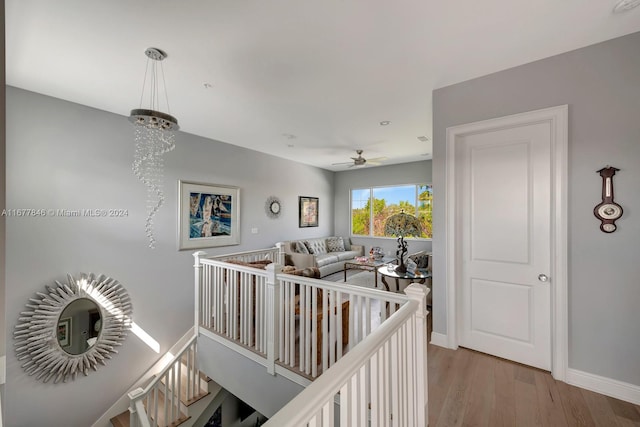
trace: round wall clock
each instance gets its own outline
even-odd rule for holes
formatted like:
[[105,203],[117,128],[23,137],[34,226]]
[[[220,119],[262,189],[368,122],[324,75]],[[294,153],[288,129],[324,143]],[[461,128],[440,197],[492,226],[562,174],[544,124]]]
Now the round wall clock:
[[614,232],[616,229],[615,221],[622,216],[623,210],[621,206],[614,202],[613,176],[620,169],[608,166],[598,171],[602,178],[602,202],[594,208],[594,214],[601,222],[600,228],[603,232],[610,233]]
[[277,218],[280,214],[282,207],[280,200],[276,197],[272,196],[267,199],[267,200],[265,204],[265,208],[267,215],[271,218]]

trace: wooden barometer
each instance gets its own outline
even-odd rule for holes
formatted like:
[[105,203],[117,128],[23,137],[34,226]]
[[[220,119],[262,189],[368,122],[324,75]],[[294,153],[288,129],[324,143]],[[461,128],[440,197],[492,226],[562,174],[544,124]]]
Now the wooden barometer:
[[594,214],[601,222],[600,229],[606,233],[613,233],[616,229],[615,221],[622,216],[623,210],[621,206],[614,202],[614,198],[613,177],[619,169],[608,166],[598,171],[597,171],[602,178],[602,202],[594,207]]

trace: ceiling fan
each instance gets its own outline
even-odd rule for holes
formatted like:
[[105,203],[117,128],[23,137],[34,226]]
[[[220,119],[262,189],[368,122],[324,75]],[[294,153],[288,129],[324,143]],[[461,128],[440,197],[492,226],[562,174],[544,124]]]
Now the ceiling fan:
[[355,151],[359,157],[350,157],[354,161],[350,162],[334,163],[331,165],[350,165],[347,167],[352,167],[365,166],[365,164],[374,165],[380,165],[382,160],[386,160],[386,157],[380,157],[376,158],[366,159],[362,156],[363,150],[359,149]]

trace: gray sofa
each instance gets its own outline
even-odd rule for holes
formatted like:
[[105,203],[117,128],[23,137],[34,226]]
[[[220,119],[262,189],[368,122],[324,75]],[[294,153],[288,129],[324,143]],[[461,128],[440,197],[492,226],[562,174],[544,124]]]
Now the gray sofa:
[[357,256],[364,256],[364,246],[360,245],[351,244],[350,239],[334,236],[329,237],[295,240],[282,242],[282,247],[285,254],[285,264],[292,265],[299,269],[310,268],[317,268],[320,272],[320,278],[343,270],[345,261],[353,260]]

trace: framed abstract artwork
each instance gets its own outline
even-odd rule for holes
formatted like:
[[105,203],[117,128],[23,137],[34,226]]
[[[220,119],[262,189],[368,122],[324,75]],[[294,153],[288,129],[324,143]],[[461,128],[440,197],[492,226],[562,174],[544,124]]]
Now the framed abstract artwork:
[[313,197],[299,196],[299,228],[308,227],[318,227],[318,203],[319,199],[317,197]]
[[211,247],[236,245],[240,243],[240,189],[236,187],[183,181],[179,181],[178,224],[178,234],[179,250],[187,250]]

